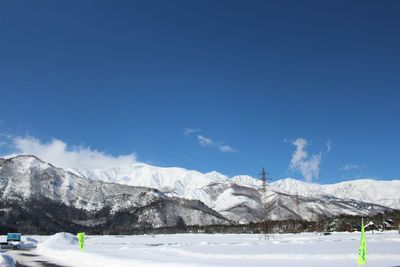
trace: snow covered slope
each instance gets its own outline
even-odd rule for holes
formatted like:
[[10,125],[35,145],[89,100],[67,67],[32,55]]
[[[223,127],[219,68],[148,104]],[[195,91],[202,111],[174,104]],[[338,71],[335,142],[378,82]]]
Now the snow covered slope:
[[[183,199],[168,196],[158,190],[145,187],[139,187],[105,182],[81,177],[45,162],[33,156],[20,156],[0,161],[0,215],[0,225],[6,225],[18,218],[15,213],[41,223],[49,218],[48,226],[53,222],[55,227],[59,224],[83,226],[103,225],[106,230],[142,227],[155,227],[176,226],[179,221],[187,225],[224,224],[228,222],[225,218],[199,201]],[[46,230],[48,225],[42,225]],[[29,222],[24,224],[29,226]]]
[[[92,170],[80,170],[79,173],[86,177],[97,180],[137,186],[143,186],[153,188],[185,198],[192,199],[197,199],[202,201],[209,206],[213,206],[214,201],[211,195],[204,192],[204,189],[213,184],[218,184],[221,186],[228,186],[233,183],[242,186],[252,188],[259,188],[261,185],[261,181],[250,176],[246,175],[241,175],[230,178],[217,172],[203,173],[196,171],[179,168],[163,168],[141,163],[116,168]],[[400,209],[400,180],[386,181],[381,181],[369,179],[357,180],[334,184],[322,185],[304,182],[296,179],[287,178],[271,183],[270,188],[274,191],[281,192],[292,195],[298,195],[310,197],[332,196],[347,200],[355,200],[382,205],[396,209]]]
[[140,163],[108,169],[92,170],[74,170],[78,173],[90,179],[129,185],[136,186],[142,186],[156,189],[174,196],[190,199],[196,199],[201,201],[211,207],[212,201],[209,195],[205,193],[203,189],[210,184],[215,183],[228,185],[229,181],[227,177],[217,172],[212,172],[204,174],[196,171],[173,167],[167,168],[157,167],[145,164]]
[[382,205],[396,209],[400,209],[400,180],[386,181],[381,181],[369,179],[363,179],[343,182],[335,184],[321,185],[303,182],[298,180],[287,178],[273,183],[272,187],[274,190],[294,195],[296,194],[309,197],[334,196],[334,197],[346,200],[355,200]]
[[[180,168],[162,168],[141,163],[116,168],[95,170],[79,170],[81,175],[92,179],[137,186],[144,186],[157,189],[169,195],[183,198],[199,200],[231,220],[245,222],[260,220],[260,193],[261,181],[247,175],[235,176],[231,178],[217,172],[204,173]],[[360,181],[356,181],[330,185],[322,185],[307,183],[297,180],[288,178],[272,183],[269,187],[268,192],[271,203],[271,210],[270,215],[272,219],[288,219],[301,218],[309,220],[315,220],[319,217],[334,216],[341,214],[356,215],[380,212],[384,210],[383,206],[400,209],[400,181],[389,182],[368,180],[367,185]]]

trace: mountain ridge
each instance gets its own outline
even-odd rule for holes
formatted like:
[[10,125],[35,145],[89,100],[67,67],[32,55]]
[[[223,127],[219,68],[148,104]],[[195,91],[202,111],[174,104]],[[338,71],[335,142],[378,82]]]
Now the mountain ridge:
[[[246,175],[235,176],[231,178],[217,172],[203,173],[176,167],[168,168],[156,167],[142,163],[102,170],[66,170],[58,168],[35,157],[24,155],[0,161],[1,166],[0,171],[0,198],[17,189],[28,197],[32,187],[38,195],[49,196],[63,203],[72,203],[75,208],[91,211],[98,211],[105,207],[109,208],[111,215],[136,206],[140,194],[129,195],[132,189],[146,192],[147,199],[158,199],[162,202],[185,206],[185,203],[192,203],[188,211],[193,215],[200,207],[215,219],[195,220],[191,223],[224,222],[230,221],[240,223],[258,222],[262,217],[260,209],[263,192],[261,186],[261,181]],[[270,208],[268,215],[271,220],[301,219],[311,221],[316,221],[322,218],[339,216],[343,214],[353,216],[374,214],[394,209],[386,203],[397,207],[400,203],[395,197],[382,200],[382,195],[386,195],[384,186],[375,185],[372,189],[384,192],[361,194],[355,194],[355,198],[350,196],[354,192],[359,192],[358,188],[345,183],[345,191],[340,188],[303,182],[290,178],[275,181],[267,186],[267,197]],[[4,166],[8,166],[11,178],[4,177]],[[19,184],[9,187],[9,180],[20,180]],[[397,191],[397,181],[393,181],[396,186],[391,185],[391,190]],[[380,197],[379,199],[368,199],[369,194]],[[32,177],[36,177],[38,185],[32,184]],[[4,164],[8,162],[17,163],[12,167]],[[190,215],[186,215],[186,221],[191,222]],[[200,201],[197,204],[189,201]],[[42,183],[43,180],[51,183]]]
[[[226,176],[218,172],[214,171],[207,173],[176,167],[159,167],[146,164],[140,163],[141,169],[146,169],[145,173],[138,171],[134,165],[127,166],[108,169],[86,170],[81,170],[80,174],[88,178],[109,181],[130,185],[140,185],[158,189],[162,191],[165,188],[174,189],[167,192],[176,194],[176,196],[191,199],[199,199],[208,205],[212,205],[210,198],[203,193],[201,189],[214,182],[222,184],[227,184],[234,183],[243,186],[254,188],[260,188],[262,181],[248,175],[238,175],[231,177]],[[326,195],[331,195],[343,199],[350,199],[384,205],[396,209],[400,209],[400,180],[379,180],[368,178],[352,180],[329,184],[323,184],[311,183],[292,178],[284,178],[268,184],[271,190],[296,195],[296,194],[307,197],[320,197]],[[377,195],[375,191],[368,189],[373,187],[377,191],[385,192]],[[369,190],[368,194],[361,194],[365,190]],[[168,175],[168,180],[162,179]],[[200,178],[200,181],[193,181]]]

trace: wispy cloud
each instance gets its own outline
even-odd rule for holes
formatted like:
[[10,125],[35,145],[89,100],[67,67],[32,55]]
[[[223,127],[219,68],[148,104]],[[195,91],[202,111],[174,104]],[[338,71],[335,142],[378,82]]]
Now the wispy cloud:
[[237,150],[231,146],[223,143],[221,142],[216,142],[212,139],[208,137],[206,137],[202,135],[197,135],[197,137],[198,141],[201,146],[207,146],[216,148],[220,151],[224,153],[234,153],[239,151]]
[[210,138],[208,138],[202,135],[197,135],[197,137],[198,141],[201,146],[213,146],[215,145],[214,141]]
[[185,136],[189,136],[190,135],[201,131],[201,129],[188,128],[184,128],[184,131],[183,132]]
[[347,171],[356,170],[360,170],[365,168],[366,167],[361,165],[355,164],[347,164],[343,166],[342,165],[341,170]]
[[326,146],[327,152],[330,152],[332,149],[332,142],[333,141],[329,140],[326,142]]
[[304,177],[306,181],[311,182],[313,178],[317,178],[320,170],[320,163],[322,158],[321,153],[311,155],[310,156],[306,150],[308,144],[307,140],[302,138],[298,138],[292,143],[297,149],[293,152],[290,164],[290,169],[293,171],[297,171],[301,173]]
[[35,155],[43,160],[51,163],[56,166],[69,169],[93,169],[108,168],[135,163],[136,162],[136,156],[134,153],[126,155],[114,156],[87,147],[79,146],[70,146],[58,139],[54,139],[46,144],[37,139],[29,136],[25,137],[14,137],[10,146],[12,146],[12,155],[7,155],[10,156],[24,154]]
[[[230,145],[226,144],[223,142],[217,142],[212,139],[212,138],[205,136],[199,133],[196,137],[199,144],[203,147],[211,147],[219,150],[220,152],[225,153],[235,153],[239,151]],[[183,133],[189,133],[184,135],[188,136],[193,133],[200,131],[199,129],[190,129],[186,128]]]
[[237,150],[232,147],[228,145],[219,145],[219,149],[221,152],[228,153],[233,153],[238,152]]

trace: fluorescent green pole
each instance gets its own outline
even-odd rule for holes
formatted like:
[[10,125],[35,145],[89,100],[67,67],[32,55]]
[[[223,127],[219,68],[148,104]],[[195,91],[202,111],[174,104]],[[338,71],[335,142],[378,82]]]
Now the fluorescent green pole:
[[366,239],[363,220],[362,218],[361,233],[361,238],[359,250],[358,259],[358,264],[361,265],[365,265],[366,263],[366,256],[367,252],[366,243]]
[[83,251],[84,247],[85,233],[83,232],[79,232],[81,233],[77,233],[77,237],[79,241],[80,250]]

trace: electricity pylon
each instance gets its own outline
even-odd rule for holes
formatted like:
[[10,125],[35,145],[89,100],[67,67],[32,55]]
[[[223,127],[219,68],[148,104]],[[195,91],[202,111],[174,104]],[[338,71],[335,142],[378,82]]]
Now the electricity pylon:
[[264,237],[264,239],[269,239],[268,232],[269,232],[268,217],[269,208],[268,201],[268,185],[269,179],[268,174],[263,167],[262,170],[260,174],[260,178],[262,182],[262,187],[261,206],[261,210],[262,220],[260,223],[260,231],[261,233]]
[[[298,191],[296,191],[295,198],[295,205],[296,213],[298,214],[295,214],[301,218],[300,211],[299,205],[300,206],[299,200],[299,196]],[[297,232],[297,228],[298,226],[296,222],[299,219],[295,217],[297,216],[294,216],[294,232]]]

